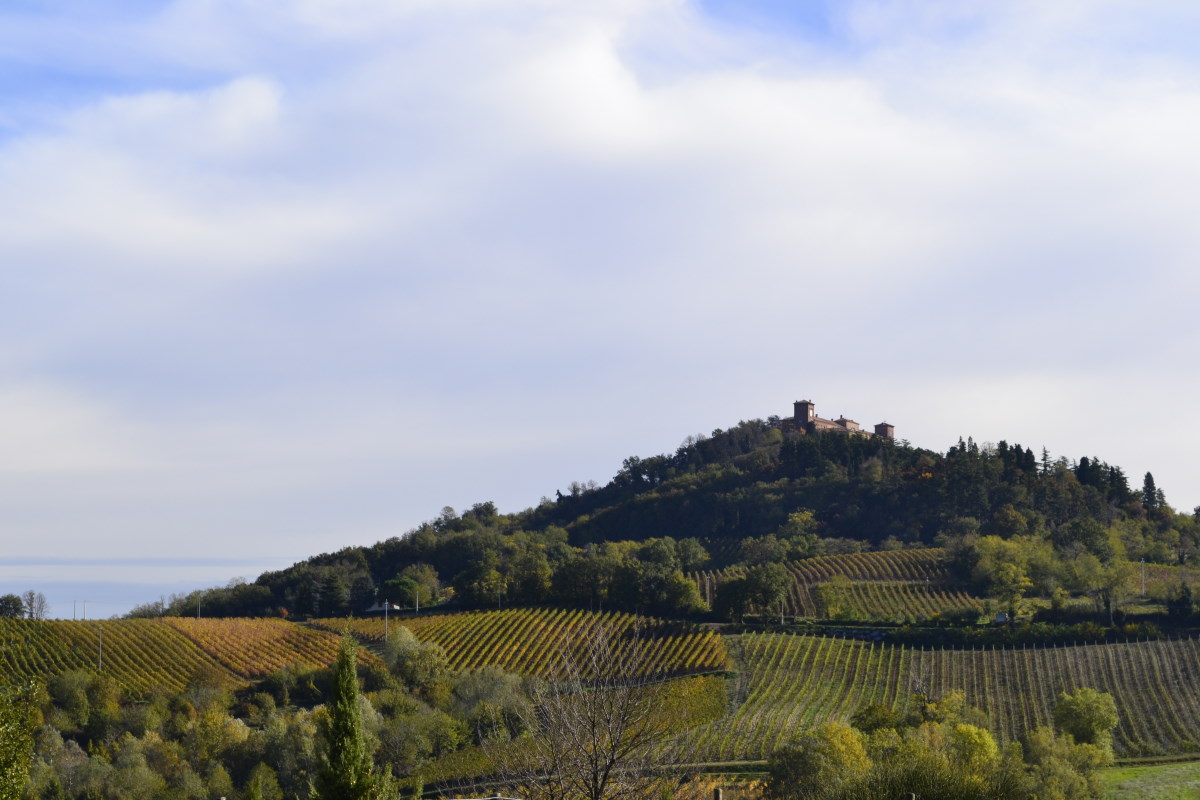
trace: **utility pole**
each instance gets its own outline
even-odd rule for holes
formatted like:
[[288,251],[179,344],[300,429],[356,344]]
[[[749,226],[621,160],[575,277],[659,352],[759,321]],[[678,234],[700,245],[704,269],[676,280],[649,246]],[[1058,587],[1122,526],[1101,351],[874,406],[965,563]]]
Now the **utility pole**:
[[1141,594],[1144,598],[1146,593],[1145,582],[1145,559],[1143,556],[1141,559]]
[[98,664],[98,671],[103,672],[103,628],[101,623],[99,626],[99,641]]
[[384,638],[386,643],[388,639],[388,608],[391,602],[385,598],[384,602],[385,622],[385,633]]

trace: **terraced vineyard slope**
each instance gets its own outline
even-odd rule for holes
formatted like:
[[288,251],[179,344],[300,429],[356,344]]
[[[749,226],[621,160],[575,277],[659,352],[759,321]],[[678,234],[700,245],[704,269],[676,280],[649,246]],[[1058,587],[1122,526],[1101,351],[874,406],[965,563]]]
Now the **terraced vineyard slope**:
[[97,669],[103,666],[103,671],[132,693],[140,694],[159,687],[172,692],[181,691],[198,670],[215,671],[234,682],[238,676],[217,662],[177,630],[157,620],[84,621],[0,619],[0,670],[5,676],[44,679],[75,669]]
[[[793,562],[787,566],[794,580],[785,601],[784,613],[790,616],[807,617],[840,617],[859,620],[914,621],[926,619],[947,610],[961,608],[982,608],[982,601],[948,584],[943,550],[938,547],[914,550],[882,551],[816,557]],[[721,583],[744,573],[744,568],[734,567],[723,570],[692,573],[688,576],[697,582],[703,597],[711,601]],[[821,589],[842,578],[847,579],[852,586],[848,592],[840,589],[832,593]]]
[[[605,626],[613,637],[628,640],[635,636],[650,639],[651,645],[646,652],[646,673],[658,676],[677,676],[725,670],[728,666],[728,656],[720,636],[710,631],[698,631],[682,624],[611,612],[599,614],[578,610],[516,608],[496,611],[480,611],[391,620],[389,624],[407,626],[420,640],[437,643],[445,649],[452,669],[469,669],[495,664],[509,671],[547,675],[562,648],[576,646],[589,627],[597,624]],[[381,619],[325,619],[309,623],[326,630],[341,630],[348,625],[355,634],[368,641],[382,642],[385,622]]]
[[968,701],[989,714],[990,726],[1002,740],[1013,740],[1029,728],[1050,722],[1052,706],[1060,692],[1086,686],[1114,694],[1121,719],[1114,742],[1121,757],[1200,752],[1200,641],[1184,640],[1029,649],[931,650],[839,639],[785,634],[743,634],[731,645],[749,678],[745,698],[729,717],[702,729],[700,746],[707,759],[714,761],[761,759],[804,727],[832,719],[847,720],[859,706],[872,701],[904,710],[915,686],[924,686],[933,697],[958,688],[966,692]]
[[[183,617],[166,617],[161,621],[179,631],[213,659],[238,676],[251,679],[263,677],[283,667],[296,664],[312,667],[324,667],[336,660],[341,629],[320,630],[273,618],[248,619],[244,618],[202,619]],[[380,663],[373,654],[360,653],[360,663]]]
[[[262,676],[282,666],[297,663],[324,668],[335,659],[339,636],[329,632],[312,630],[282,620],[165,618],[120,620],[86,621],[0,619],[0,673],[6,676],[46,679],[73,669],[101,669],[135,696],[159,689],[179,693],[199,671],[223,676],[234,686]],[[365,653],[361,659],[376,658]]]

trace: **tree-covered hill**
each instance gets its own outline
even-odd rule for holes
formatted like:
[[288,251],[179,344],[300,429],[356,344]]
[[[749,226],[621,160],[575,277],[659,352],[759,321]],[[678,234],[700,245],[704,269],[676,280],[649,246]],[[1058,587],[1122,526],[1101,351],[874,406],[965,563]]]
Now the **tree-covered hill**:
[[[993,446],[960,440],[943,454],[886,438],[800,430],[774,417],[740,423],[706,437],[689,437],[673,454],[628,458],[605,485],[573,483],[533,508],[502,515],[492,502],[481,502],[460,513],[449,508],[414,530],[380,542],[319,555],[280,571],[265,573],[252,583],[204,591],[203,605],[211,615],[334,615],[361,611],[383,598],[406,607],[451,602],[462,607],[550,604],[596,608],[615,607],[667,615],[692,615],[707,611],[705,600],[685,573],[734,565],[750,568],[826,554],[948,545],[956,577],[998,596],[1050,593],[1070,582],[1061,573],[1052,587],[1038,567],[1042,546],[1061,564],[1087,555],[1103,569],[1138,558],[1157,564],[1187,564],[1196,560],[1200,531],[1197,515],[1175,513],[1148,474],[1134,486],[1121,469],[1092,456],[1071,460],[1002,441]],[[1021,562],[1007,591],[997,583],[997,563]],[[192,596],[176,599],[180,609],[195,606]],[[161,613],[155,603],[135,613]]]

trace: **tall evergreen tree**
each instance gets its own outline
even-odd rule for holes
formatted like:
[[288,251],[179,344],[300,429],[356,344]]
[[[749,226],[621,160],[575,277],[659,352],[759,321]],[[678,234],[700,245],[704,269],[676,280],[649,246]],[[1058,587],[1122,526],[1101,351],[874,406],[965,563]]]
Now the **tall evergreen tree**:
[[1152,473],[1148,472],[1145,474],[1142,494],[1143,504],[1148,512],[1152,512],[1157,509],[1159,501],[1159,494]]
[[314,800],[380,800],[394,797],[396,793],[390,775],[375,773],[371,754],[368,750],[362,724],[356,668],[357,644],[347,633],[342,640],[333,676],[333,697],[327,706],[329,717],[323,732],[327,745],[311,789]]

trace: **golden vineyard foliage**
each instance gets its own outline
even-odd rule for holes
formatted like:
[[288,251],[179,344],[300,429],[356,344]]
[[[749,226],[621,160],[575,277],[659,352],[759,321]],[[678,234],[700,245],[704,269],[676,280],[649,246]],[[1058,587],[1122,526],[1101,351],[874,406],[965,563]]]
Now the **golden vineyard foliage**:
[[[317,667],[327,666],[336,659],[339,645],[338,631],[317,630],[280,619],[263,618],[259,619],[214,619],[182,617],[167,617],[162,621],[181,632],[211,657],[236,675],[246,678],[262,677],[283,667],[295,664]],[[365,653],[362,658],[369,661],[378,659]]]
[[[232,685],[262,677],[282,667],[297,664],[325,668],[337,656],[338,636],[278,619],[218,619],[164,618],[92,621],[0,619],[0,672],[11,678],[33,678],[43,680],[74,669],[102,670],[133,696],[161,689],[172,693],[182,691],[198,673],[219,676]],[[374,655],[363,654],[362,659],[378,661]]]
[[[492,665],[514,672],[548,676],[562,650],[583,638],[578,635],[592,625],[602,624],[617,638],[639,636],[652,641],[645,653],[645,673],[668,677],[728,669],[728,657],[720,636],[710,631],[691,630],[681,624],[615,612],[595,613],[579,610],[517,608],[494,611],[481,611],[389,620],[389,624],[406,626],[422,641],[435,643],[444,647],[451,669],[470,669]],[[312,621],[313,625],[332,631],[339,631],[346,627],[361,638],[383,642],[384,619],[326,619]]]
[[0,619],[0,667],[5,674],[14,677],[45,679],[73,669],[99,669],[103,657],[103,670],[133,694],[140,694],[158,688],[177,693],[187,685],[191,676],[201,669],[215,670],[232,678],[233,674],[176,629],[158,620],[83,621]]

